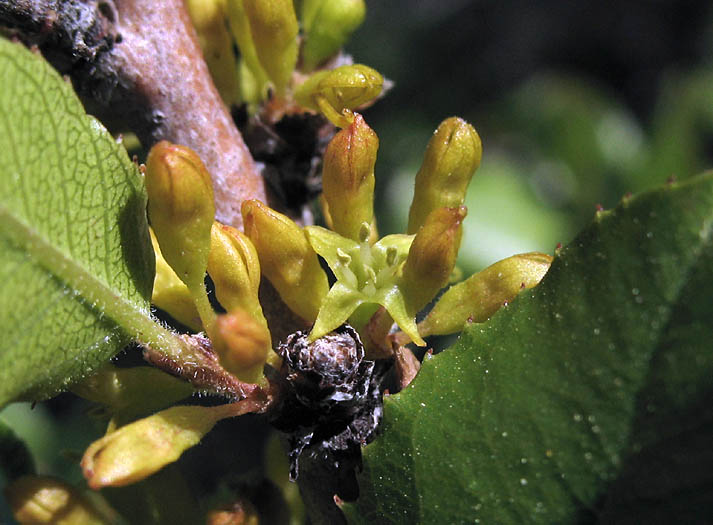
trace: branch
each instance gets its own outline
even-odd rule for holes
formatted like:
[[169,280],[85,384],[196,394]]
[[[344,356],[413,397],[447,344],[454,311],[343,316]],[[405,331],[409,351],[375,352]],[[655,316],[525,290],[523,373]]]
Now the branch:
[[62,73],[70,76],[88,111],[95,114],[113,129],[134,131],[145,147],[163,139],[189,146],[197,152],[212,174],[216,204],[216,218],[224,223],[242,228],[240,205],[243,200],[255,198],[266,202],[266,191],[262,177],[230,115],[213,84],[197,42],[197,37],[181,0],[0,0],[0,24],[28,43],[38,45],[47,59]]

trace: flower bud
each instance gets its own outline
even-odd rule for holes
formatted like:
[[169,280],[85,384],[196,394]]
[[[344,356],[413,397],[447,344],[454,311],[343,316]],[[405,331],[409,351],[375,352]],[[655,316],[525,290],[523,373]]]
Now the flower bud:
[[298,48],[297,39],[298,25],[292,0],[243,0],[244,10],[250,25],[250,29],[256,52],[262,66],[279,94],[283,93],[290,79],[297,60]]
[[102,369],[71,387],[72,392],[79,396],[89,400],[109,407],[114,415],[118,414],[121,419],[130,418],[134,416],[143,415],[165,407],[175,402],[188,397],[194,392],[190,384],[153,367],[143,366],[127,368],[119,368],[112,365],[105,365]]
[[381,93],[383,86],[383,77],[376,70],[361,64],[341,66],[332,70],[322,71],[315,73],[295,90],[295,100],[304,107],[315,111],[319,111],[334,124],[338,127],[346,127],[354,120],[350,110],[355,109],[373,100]]
[[329,144],[324,154],[322,183],[324,196],[330,216],[333,230],[345,237],[359,241],[359,232],[363,223],[372,224],[373,218],[374,168],[379,141],[377,135],[366,123],[360,114],[356,114],[353,123],[336,134]]
[[259,61],[252,37],[249,20],[245,11],[244,0],[226,0],[226,10],[228,17],[230,29],[240,51],[239,72],[240,97],[246,102],[257,103],[261,101],[265,91],[265,86],[268,81],[267,76]]
[[416,233],[427,217],[433,210],[443,207],[457,207],[463,204],[469,182],[480,163],[482,152],[480,137],[472,126],[460,118],[451,117],[441,123],[428,144],[422,165],[415,179],[415,191],[409,215],[408,233]]
[[260,281],[260,266],[257,251],[247,236],[235,228],[215,222],[211,231],[211,247],[208,262],[208,272],[215,286],[216,298],[227,311],[238,309],[246,310],[254,319],[265,322],[258,296]]
[[459,332],[467,321],[483,322],[490,318],[504,303],[513,300],[520,291],[531,288],[538,284],[550,267],[552,257],[542,253],[532,252],[516,255],[499,261],[464,281],[451,287],[446,291],[426,317],[418,326],[421,335],[444,335]]
[[202,285],[206,269],[210,245],[210,230],[214,219],[215,211],[211,179],[209,173],[196,153],[186,147],[172,144],[166,141],[161,141],[152,147],[147,160],[145,181],[149,199],[148,206],[149,217],[163,256],[182,281],[191,289]]
[[93,490],[109,486],[118,487],[138,482],[178,459],[185,450],[195,445],[210,431],[217,421],[226,415],[221,407],[183,406],[175,406],[121,427],[92,443],[86,450],[81,462],[81,467],[89,485]]
[[14,517],[21,524],[87,525],[95,524],[100,525],[106,523],[106,519],[79,490],[64,482],[48,476],[23,476],[13,482],[5,488],[5,494]]
[[462,206],[455,208],[440,208],[435,210],[427,217],[425,222],[416,235],[411,246],[403,269],[402,284],[409,312],[414,315],[430,301],[442,287],[446,285],[455,264],[462,233],[462,222],[468,210]]
[[271,349],[271,337],[266,325],[256,320],[248,313],[237,308],[227,314],[218,315],[215,325],[215,334],[212,341],[214,349],[218,355],[221,364],[224,368],[244,382],[255,383],[262,377],[263,366]]
[[186,0],[185,5],[198,36],[198,40],[205,60],[215,85],[226,105],[230,106],[239,103],[237,60],[233,52],[232,41],[226,23],[225,0]]
[[267,96],[267,77],[261,78],[255,74],[248,64],[244,57],[240,57],[238,65],[239,81],[239,91],[241,100],[248,104],[248,109],[252,114],[257,107]]
[[189,290],[168,264],[161,253],[154,231],[150,228],[150,235],[155,255],[155,276],[151,302],[159,308],[165,311],[176,320],[195,331],[200,331],[202,326],[198,312]]
[[348,39],[355,29],[361,25],[365,17],[366,7],[364,0],[304,0],[302,3],[301,20],[304,28],[305,38],[302,48],[302,62],[304,71],[310,71],[323,61],[338,52]]
[[322,301],[329,289],[327,277],[319,262],[317,255],[308,242],[303,230],[289,218],[275,211],[257,200],[248,200],[243,202],[241,211],[243,216],[245,233],[250,238],[258,253],[262,272],[275,288],[286,305],[295,313],[308,322],[313,322],[316,318]]

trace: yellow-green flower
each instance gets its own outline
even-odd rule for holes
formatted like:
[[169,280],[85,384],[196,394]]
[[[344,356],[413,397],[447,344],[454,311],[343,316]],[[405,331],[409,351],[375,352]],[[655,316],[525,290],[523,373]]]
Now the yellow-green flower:
[[[313,226],[305,228],[308,240],[316,252],[325,259],[337,280],[330,290],[323,302],[309,338],[314,340],[330,332],[346,321],[363,305],[380,305],[384,307],[400,327],[418,344],[425,344],[419,336],[414,317],[409,315],[409,310],[403,292],[401,278],[401,269],[407,257],[414,236],[400,234],[388,235],[372,245],[369,244],[370,227],[368,223],[363,223],[358,242],[321,227]],[[363,313],[368,313],[367,320],[376,309],[372,308]],[[355,323],[358,327],[361,322],[357,319]]]

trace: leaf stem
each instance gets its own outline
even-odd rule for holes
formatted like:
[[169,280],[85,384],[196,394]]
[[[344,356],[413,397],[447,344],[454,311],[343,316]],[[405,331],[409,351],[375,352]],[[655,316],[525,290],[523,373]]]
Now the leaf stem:
[[147,300],[139,299],[132,301],[115,292],[109,285],[73,259],[61,249],[54,246],[39,232],[26,224],[10,210],[0,204],[0,230],[14,244],[21,248],[50,274],[64,283],[68,289],[89,308],[96,310],[109,318],[134,340],[150,346],[175,359],[183,355],[188,348],[177,335],[157,322],[153,317]]

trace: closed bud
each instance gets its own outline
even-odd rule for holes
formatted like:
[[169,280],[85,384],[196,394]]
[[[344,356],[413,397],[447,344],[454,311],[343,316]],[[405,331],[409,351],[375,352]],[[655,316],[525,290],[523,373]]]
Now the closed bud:
[[543,253],[533,252],[513,256],[499,261],[464,281],[451,287],[446,291],[426,317],[419,325],[419,331],[423,336],[432,335],[444,335],[459,332],[467,321],[483,322],[490,318],[503,304],[514,299],[520,291],[531,288],[538,284],[550,267],[552,257]]
[[258,253],[262,272],[275,288],[286,305],[295,313],[308,322],[312,322],[316,319],[321,304],[329,289],[327,277],[319,262],[317,255],[309,243],[303,230],[289,218],[279,213],[257,200],[248,200],[243,202],[241,211],[243,216],[245,233],[250,238]]
[[441,123],[428,144],[422,165],[415,179],[415,191],[409,215],[408,233],[416,233],[427,217],[433,210],[443,207],[457,207],[463,204],[469,183],[481,160],[482,148],[480,137],[472,126],[462,119],[452,116]]
[[329,144],[324,154],[322,183],[324,196],[330,216],[333,230],[345,237],[359,241],[359,231],[364,223],[371,224],[373,219],[374,168],[379,141],[377,135],[366,123],[360,114],[356,114],[353,123],[336,134]]
[[347,127],[353,120],[354,116],[351,111],[375,99],[381,92],[383,88],[383,77],[375,70],[365,65],[359,64],[341,66],[332,70],[316,72],[295,90],[295,99],[298,103],[306,108],[321,112],[334,124],[338,127]]
[[72,392],[79,396],[94,402],[107,406],[116,417],[117,413],[121,419],[144,414],[163,408],[175,402],[190,396],[194,391],[190,384],[156,368],[145,366],[126,368],[119,368],[112,365],[105,365],[102,369],[71,387]]
[[240,51],[240,59],[238,69],[241,100],[252,103],[257,103],[261,101],[265,91],[265,86],[268,82],[267,75],[262,67],[258,58],[250,27],[250,23],[245,10],[244,0],[226,0],[225,6],[231,31]]
[[185,450],[197,444],[212,428],[218,420],[226,416],[222,406],[214,407],[190,406],[175,406],[121,427],[92,443],[86,450],[81,462],[81,467],[88,484],[93,490],[109,486],[115,487],[128,485],[142,480],[178,459]]
[[303,0],[302,5],[301,18],[305,35],[305,39],[302,49],[302,57],[303,67],[306,71],[310,71],[323,61],[338,52],[340,48],[344,45],[355,29],[361,25],[365,18],[366,8],[364,0]]
[[244,382],[255,383],[262,377],[263,366],[271,349],[271,337],[266,325],[256,320],[249,314],[243,310],[237,309],[217,317],[215,325],[215,333],[212,341],[213,347],[219,358],[221,365],[228,371]]
[[292,0],[243,0],[244,10],[248,20],[257,56],[264,70],[274,85],[278,93],[283,93],[290,79],[297,60],[298,48],[297,39],[298,25]]
[[448,283],[449,277],[455,265],[462,233],[462,222],[468,210],[462,206],[455,208],[440,208],[430,213],[425,222],[416,235],[411,246],[403,269],[402,284],[408,309],[414,315],[422,308]]
[[153,146],[148,156],[146,168],[146,186],[149,198],[148,207],[149,218],[164,258],[190,290],[202,285],[206,269],[210,246],[210,232],[215,213],[212,183],[209,173],[196,153],[186,147],[162,141]]
[[217,299],[227,311],[242,309],[246,311],[256,320],[264,319],[258,296],[260,281],[260,266],[257,251],[248,237],[237,229],[215,222],[211,231],[211,247],[208,262],[208,272],[214,284]]
[[242,56],[238,63],[239,81],[239,87],[240,97],[248,106],[248,110],[252,113],[257,107],[266,97],[267,93],[267,78],[262,79],[255,74],[253,70],[249,67],[248,63]]
[[155,275],[151,301],[155,305],[169,314],[176,320],[195,331],[200,331],[202,327],[201,321],[190,292],[185,284],[179,278],[163,257],[154,232],[150,228],[150,234],[155,256]]
[[232,41],[226,22],[225,0],[186,0],[185,5],[197,33],[200,46],[205,60],[215,85],[223,100],[228,106],[239,103],[237,60],[233,52]]
[[23,476],[13,482],[5,488],[5,495],[14,517],[21,524],[83,525],[95,524],[100,525],[107,522],[105,518],[80,491],[68,484],[55,478],[44,476]]

